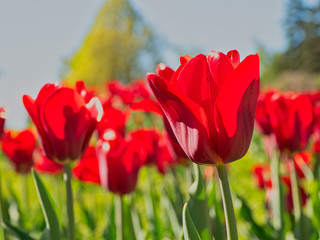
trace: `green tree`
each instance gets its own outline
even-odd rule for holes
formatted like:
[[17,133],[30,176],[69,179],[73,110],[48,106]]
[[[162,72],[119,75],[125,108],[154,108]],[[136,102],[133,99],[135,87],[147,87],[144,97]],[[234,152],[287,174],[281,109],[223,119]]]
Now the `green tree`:
[[272,54],[262,51],[261,52],[266,59],[263,66],[264,69],[262,77],[262,81],[268,84],[271,83],[278,87],[298,89],[308,87],[318,87],[319,83],[320,64],[320,1],[311,5],[302,0],[292,0],[288,2],[287,11],[284,27],[285,27],[288,46],[284,52]]
[[157,49],[159,43],[156,39],[154,34],[128,0],[107,0],[98,14],[92,28],[88,34],[81,47],[66,64],[66,70],[64,71],[62,79],[71,84],[80,79],[84,80],[89,85],[96,85],[110,79],[117,79],[127,83],[135,78],[144,77],[146,72],[154,68],[155,64],[160,61]]

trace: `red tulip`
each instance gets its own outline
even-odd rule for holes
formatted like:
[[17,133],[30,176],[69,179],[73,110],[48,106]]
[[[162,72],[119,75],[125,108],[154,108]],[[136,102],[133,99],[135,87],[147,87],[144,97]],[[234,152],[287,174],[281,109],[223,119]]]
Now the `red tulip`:
[[102,115],[102,108],[100,102],[97,98],[92,98],[90,102],[86,104],[84,99],[76,90],[66,87],[59,86],[51,84],[46,84],[40,91],[36,99],[34,100],[28,95],[23,96],[23,102],[28,112],[38,131],[44,151],[47,157],[54,161],[62,163],[80,158],[85,151],[91,136],[96,127],[98,121]]
[[4,124],[6,119],[5,116],[5,111],[3,107],[1,107],[0,110],[0,138],[1,138],[4,132]]
[[147,80],[169,123],[173,132],[182,148],[190,159],[197,163],[204,164],[221,164],[231,162],[240,158],[247,152],[251,139],[253,130],[256,105],[259,91],[259,59],[258,55],[251,55],[246,58],[240,63],[238,51],[231,51],[226,55],[220,52],[212,52],[206,56],[201,54],[193,58],[187,57],[181,57],[181,65],[170,80],[164,78],[156,74],[147,74]]
[[[298,177],[303,179],[306,177],[304,169],[310,165],[312,157],[312,156],[309,152],[305,151],[297,153],[296,153],[291,157],[293,157],[295,169]],[[286,168],[288,172],[293,171],[292,166],[291,159],[288,158],[286,162]]]
[[100,184],[100,177],[98,159],[97,160],[96,150],[93,146],[89,146],[83,156],[73,169],[73,175],[78,179],[84,182],[94,183],[96,184]]
[[269,181],[270,175],[270,166],[265,164],[258,164],[254,166],[253,166],[252,170],[253,176],[257,184],[260,189],[265,189],[263,188],[267,187],[267,181]]
[[309,96],[304,94],[287,93],[285,94],[278,93],[274,93],[272,97],[267,104],[267,106],[270,117],[272,128],[272,130],[275,135],[278,147],[282,151],[288,151],[292,152],[300,150],[306,147],[310,136],[312,134],[314,117],[313,114],[313,104]]
[[35,149],[35,144],[36,142],[34,134],[28,129],[22,131],[15,134],[12,130],[5,133],[2,142],[2,149],[5,154],[13,164],[16,172],[22,173],[26,173],[30,172],[31,168],[33,165],[33,153]]
[[272,127],[270,117],[266,104],[268,104],[270,100],[275,92],[274,91],[270,91],[259,95],[257,105],[255,118],[258,128],[262,133],[266,135],[270,135],[272,132]]
[[121,135],[116,132],[112,130],[108,130],[103,134],[101,139],[97,142],[97,155],[99,163],[100,175],[101,183],[104,188],[109,190],[114,193],[121,195],[131,193],[136,187],[139,170],[143,162],[144,162],[143,155],[139,149],[140,145],[140,142],[135,142],[134,138],[128,139],[124,139]]
[[150,94],[146,87],[144,82],[140,80],[132,82],[130,85],[125,85],[120,82],[116,80],[107,83],[107,87],[109,91],[111,94],[111,98],[117,97],[118,95],[124,104],[130,104],[140,99],[149,98]]
[[[284,176],[282,177],[281,178],[281,182],[284,183],[285,188],[286,186],[285,199],[285,206],[288,212],[293,212],[293,199],[292,192],[291,181],[289,177],[285,176]],[[273,196],[272,183],[270,179],[267,183],[266,198],[268,204],[270,204],[272,200]],[[302,206],[305,206],[307,201],[307,195],[303,188],[300,185],[299,187],[301,199],[301,202]]]
[[61,173],[63,170],[63,165],[52,161],[45,156],[41,148],[36,148],[34,152],[34,169],[38,172],[50,174],[55,175]]
[[157,155],[159,150],[159,145],[160,137],[159,133],[155,130],[151,129],[139,129],[129,133],[129,138],[133,139],[135,143],[139,146],[138,148],[142,155],[144,160],[144,165],[155,164],[157,159]]
[[[256,180],[257,184],[260,189],[266,189],[266,197],[267,205],[268,209],[270,207],[274,192],[271,178],[270,174],[270,166],[265,164],[259,164],[253,167],[253,175]],[[281,177],[281,181],[285,186],[287,191],[283,194],[285,194],[285,204],[288,211],[291,212],[293,211],[293,206],[292,191],[290,178],[286,176],[282,176],[284,177]],[[299,186],[302,200],[302,204],[303,206],[306,204],[307,196],[303,188]]]
[[105,130],[110,129],[112,129],[118,132],[123,135],[125,134],[125,125],[127,121],[129,115],[128,113],[116,108],[109,104],[104,104],[103,106],[104,112],[100,122],[98,123],[97,128],[99,134],[102,134]]

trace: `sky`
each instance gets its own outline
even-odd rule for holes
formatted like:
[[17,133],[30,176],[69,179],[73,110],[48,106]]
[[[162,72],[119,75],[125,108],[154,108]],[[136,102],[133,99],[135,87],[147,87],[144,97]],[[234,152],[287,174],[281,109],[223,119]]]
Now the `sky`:
[[[58,0],[52,1],[34,0],[30,1],[20,0],[3,1],[0,8],[0,105],[5,107],[7,114],[6,127],[19,130],[25,127],[28,119],[26,111],[22,103],[22,96],[26,94],[36,98],[38,92],[45,83],[51,83],[59,81],[59,75],[62,70],[64,60],[70,58],[75,51],[79,48],[94,22],[96,15],[105,0]],[[286,46],[285,34],[283,29],[286,1],[272,0],[229,0],[225,1],[209,0],[196,1],[192,0],[130,0],[133,5],[140,13],[155,32],[169,43],[181,49],[191,49],[200,51],[205,54],[213,50],[226,52],[231,49],[238,49],[242,58],[257,51],[257,46],[261,45],[270,51],[283,51]],[[174,53],[167,51],[164,55],[164,62],[174,68],[178,67],[179,59]],[[155,69],[150,69],[151,73]]]

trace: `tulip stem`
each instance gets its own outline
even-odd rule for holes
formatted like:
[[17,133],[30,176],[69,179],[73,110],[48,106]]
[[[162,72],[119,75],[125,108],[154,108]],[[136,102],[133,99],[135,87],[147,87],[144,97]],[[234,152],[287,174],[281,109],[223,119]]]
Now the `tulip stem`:
[[123,199],[122,195],[115,194],[114,196],[115,204],[115,211],[116,229],[116,240],[124,240],[123,222]]
[[276,229],[279,234],[279,239],[282,239],[284,220],[284,208],[283,195],[283,191],[280,178],[280,159],[284,156],[281,152],[278,159],[275,153],[271,159],[271,172],[272,186],[273,196],[271,204],[272,210],[272,221],[274,229]]
[[217,165],[217,168],[219,177],[219,181],[221,190],[224,209],[225,221],[226,222],[227,238],[229,240],[237,240],[238,238],[237,228],[233,205],[232,200],[229,184],[227,174],[226,165]]
[[293,204],[293,208],[295,221],[295,225],[297,237],[298,240],[303,238],[304,237],[302,234],[303,228],[302,223],[303,225],[302,218],[303,220],[302,212],[302,208],[299,184],[296,169],[294,164],[294,160],[292,156],[291,155],[289,160],[291,165],[290,172],[290,176],[292,192]]
[[73,196],[71,183],[72,173],[70,163],[68,163],[64,165],[65,174],[64,172],[64,178],[66,189],[66,205],[68,221],[68,239],[71,240],[75,240],[75,222],[74,218],[73,201]]
[[25,213],[28,213],[29,211],[29,198],[28,181],[28,174],[26,173],[24,174],[22,174],[21,177],[22,198],[23,200]]

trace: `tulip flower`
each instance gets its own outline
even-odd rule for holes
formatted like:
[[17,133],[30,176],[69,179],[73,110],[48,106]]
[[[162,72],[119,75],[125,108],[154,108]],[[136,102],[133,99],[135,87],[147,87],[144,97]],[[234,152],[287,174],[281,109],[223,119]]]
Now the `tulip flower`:
[[133,139],[135,143],[139,145],[139,148],[138,148],[142,155],[144,160],[144,165],[148,165],[157,163],[156,162],[157,156],[159,148],[160,135],[159,134],[156,130],[150,129],[139,129],[129,133],[129,138]]
[[131,83],[129,84],[131,85],[125,85],[120,82],[116,80],[107,83],[107,88],[111,94],[111,98],[119,97],[122,101],[124,104],[128,104],[128,105],[134,102],[135,101],[150,97],[150,94],[146,87],[144,82],[140,80],[135,81]]
[[138,175],[140,168],[145,160],[143,159],[145,155],[139,150],[139,144],[133,139],[127,140],[119,134],[113,130],[109,129],[103,134],[101,139],[97,143],[97,155],[99,163],[100,174],[100,178],[102,186],[106,189],[116,194],[122,195],[130,193],[135,189]]
[[[299,179],[303,179],[307,177],[306,176],[305,170],[309,168],[308,165],[310,165],[312,157],[311,155],[312,154],[307,151],[303,151],[303,152],[296,153],[292,156],[294,164],[295,170]],[[286,161],[286,165],[285,165],[288,172],[292,171],[291,167],[292,167],[289,161]]]
[[5,133],[1,143],[3,151],[8,158],[13,164],[16,172],[21,173],[29,173],[33,164],[33,153],[35,149],[36,143],[35,137],[31,130],[27,129],[16,133],[10,130]]
[[98,98],[92,98],[90,102],[87,105],[83,97],[73,89],[66,87],[59,86],[51,84],[46,84],[40,91],[37,98],[34,100],[29,96],[25,95],[23,98],[23,102],[32,120],[35,124],[39,134],[43,148],[47,157],[52,160],[57,162],[62,163],[78,159],[82,156],[89,142],[91,136],[96,127],[97,123],[101,118],[102,114],[102,108]]
[[267,178],[269,181],[270,175],[270,166],[265,164],[257,164],[253,166],[252,170],[253,176],[257,184],[260,189],[264,189],[267,185]]
[[257,104],[255,119],[259,130],[265,135],[270,135],[272,132],[272,127],[270,117],[266,104],[268,104],[270,100],[275,92],[274,91],[270,91],[259,95],[258,99]]
[[98,123],[97,128],[100,136],[102,133],[108,129],[112,129],[124,136],[125,132],[125,125],[127,121],[129,114],[126,112],[114,107],[110,104],[103,104],[103,108],[104,112],[100,122]]
[[312,133],[313,129],[314,117],[313,108],[313,104],[310,97],[304,94],[288,93],[284,94],[278,93],[274,93],[268,101],[267,106],[269,114],[272,127],[272,130],[275,135],[278,147],[282,151],[289,152],[293,152],[301,150],[305,148]]
[[5,111],[3,107],[1,107],[0,110],[0,138],[1,138],[4,132],[4,128],[5,118],[6,120],[5,115]]
[[63,170],[63,165],[52,161],[46,157],[41,148],[36,148],[34,152],[34,169],[38,172],[45,173],[53,175],[56,175],[62,172]]
[[178,141],[185,152],[190,159],[197,163],[204,164],[224,164],[241,158],[247,152],[252,136],[257,98],[259,91],[259,60],[258,55],[250,55],[240,63],[238,51],[231,51],[226,55],[220,52],[212,52],[207,56],[200,54],[193,58],[187,57],[182,57],[180,66],[169,81],[156,74],[147,74],[147,80],[169,123]]
[[66,199],[68,218],[68,240],[75,240],[75,230],[73,204],[73,199],[71,181],[72,176],[70,162],[79,159],[85,151],[88,145],[91,136],[102,116],[102,107],[100,102],[97,98],[93,98],[87,103],[85,97],[74,89],[47,83],[40,91],[35,100],[25,94],[23,97],[23,102],[29,114],[37,129],[44,152],[48,158],[56,162],[64,164],[65,171]]
[[73,175],[78,179],[84,182],[94,183],[96,184],[100,184],[100,179],[99,166],[95,147],[91,146],[89,146],[83,156],[76,165],[73,169]]
[[[285,198],[285,202],[286,210],[290,213],[292,213],[294,209],[294,204],[293,197],[292,186],[290,178],[286,176],[284,176],[281,178],[281,182],[284,183],[285,188],[286,186]],[[272,201],[273,195],[272,187],[272,183],[269,179],[266,184],[267,187],[266,192],[266,199],[268,204]],[[307,197],[308,197],[304,189],[300,186],[299,185],[299,189],[301,197],[302,206],[305,206],[307,201]]]
[[225,164],[234,161],[243,157],[247,151],[251,140],[254,124],[254,120],[260,81],[259,59],[258,55],[250,55],[241,62],[238,51],[232,50],[226,55],[220,52],[213,51],[207,55],[199,54],[193,58],[186,56],[180,58],[181,66],[172,74],[171,70],[157,74],[147,74],[147,80],[153,93],[164,113],[178,142],[188,157],[196,163],[201,164],[217,165],[225,207],[227,234],[229,239],[237,239],[237,231],[227,176]]

